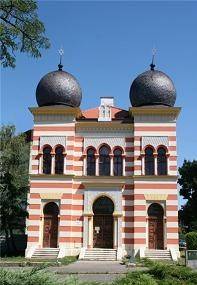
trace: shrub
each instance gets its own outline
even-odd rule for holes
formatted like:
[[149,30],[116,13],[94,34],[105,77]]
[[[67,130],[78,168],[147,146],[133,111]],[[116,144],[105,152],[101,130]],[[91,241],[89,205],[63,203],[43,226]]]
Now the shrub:
[[116,280],[111,284],[116,285],[156,285],[158,284],[150,275],[143,272],[130,272],[124,277]]
[[197,250],[197,232],[190,232],[186,234],[185,239],[186,237],[187,249],[190,250]]
[[21,270],[13,271],[2,269],[0,269],[0,284],[11,285],[57,285],[57,282],[47,273],[37,269],[38,268],[34,268],[31,270]]
[[186,267],[169,264],[160,263],[155,261],[155,265],[151,268],[149,269],[148,273],[155,277],[158,280],[163,280],[157,283],[162,285],[167,284],[171,285],[172,284],[197,284],[197,272],[193,271],[189,268]]

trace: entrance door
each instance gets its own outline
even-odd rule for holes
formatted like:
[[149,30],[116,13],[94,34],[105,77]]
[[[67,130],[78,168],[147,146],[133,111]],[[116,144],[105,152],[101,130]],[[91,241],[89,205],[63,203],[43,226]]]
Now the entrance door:
[[104,215],[106,216],[100,215],[94,217],[93,229],[94,229],[93,243],[94,247],[99,248],[113,248],[113,216],[109,215],[110,216]]
[[51,203],[46,204],[44,208],[44,218],[43,237],[43,247],[48,247],[55,248],[57,247],[58,235],[58,217],[59,209],[57,205],[53,202],[49,202]]
[[149,207],[148,212],[149,219],[148,220],[148,231],[149,245],[149,249],[164,249],[164,243],[163,224],[163,209],[159,204],[155,203]]
[[94,216],[93,219],[93,246],[97,248],[113,248],[113,217],[114,205],[110,198],[104,196],[99,198],[94,202],[93,207]]

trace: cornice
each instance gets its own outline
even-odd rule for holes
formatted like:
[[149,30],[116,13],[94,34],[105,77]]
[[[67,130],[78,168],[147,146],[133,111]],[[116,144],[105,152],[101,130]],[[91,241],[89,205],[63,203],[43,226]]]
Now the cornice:
[[80,108],[76,108],[67,106],[57,105],[55,105],[53,106],[34,107],[29,107],[30,112],[34,115],[47,114],[49,115],[54,114],[75,115],[73,116],[78,117],[82,116],[81,115],[81,111]]
[[143,181],[170,181],[175,180],[175,182],[178,178],[178,175],[133,175],[133,180],[136,181],[134,180]]
[[129,107],[129,112],[132,116],[139,115],[175,115],[177,118],[181,110],[181,107],[147,107],[131,107],[130,109]]
[[30,179],[46,180],[58,180],[58,179],[62,181],[62,180],[66,180],[73,179],[74,175],[58,174],[29,174]]
[[89,121],[77,121],[76,124],[76,128],[79,130],[98,129],[104,130],[102,129],[111,129],[128,130],[133,130],[133,123],[125,123],[121,121],[113,121],[107,122]]

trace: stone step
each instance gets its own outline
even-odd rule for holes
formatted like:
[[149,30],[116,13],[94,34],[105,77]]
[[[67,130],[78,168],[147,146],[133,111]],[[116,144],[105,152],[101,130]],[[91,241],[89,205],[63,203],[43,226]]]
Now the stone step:
[[92,249],[86,249],[85,254],[83,259],[86,260],[91,260],[110,261],[115,261],[117,258],[117,250],[115,249],[111,249],[96,248]]
[[33,259],[57,259],[59,252],[59,248],[39,248],[37,249],[36,249],[32,256]]
[[145,253],[145,257],[153,260],[155,259],[156,260],[172,260],[171,254],[169,250],[146,250]]

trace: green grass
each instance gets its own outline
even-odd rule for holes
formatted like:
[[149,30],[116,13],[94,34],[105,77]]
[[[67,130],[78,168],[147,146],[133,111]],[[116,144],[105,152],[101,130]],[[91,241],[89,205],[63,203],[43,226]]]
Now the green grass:
[[19,257],[12,256],[14,257],[5,257],[0,259],[0,262],[4,263],[4,262],[16,264],[20,264],[20,266],[30,266],[34,264],[34,263],[38,263],[45,264],[49,266],[56,266],[63,265],[67,265],[76,261],[77,260],[77,256],[71,256],[65,257],[61,259],[26,259],[25,257],[17,256]]
[[[6,269],[0,269],[0,284],[7,285],[73,285],[77,285],[81,284],[86,285],[100,284],[123,285],[197,285],[197,272],[189,268],[172,263],[156,262],[148,260],[143,260],[142,263],[147,267],[147,271],[132,271],[127,274],[123,277],[117,279],[111,283],[87,282],[81,282],[74,277],[70,277],[62,281],[58,279],[58,274],[50,273],[50,270],[46,268],[44,264],[31,269],[10,271]],[[68,258],[64,258],[64,262],[67,264],[76,260],[73,256]]]
[[65,257],[57,260],[63,265],[67,265],[76,261],[77,261],[77,256],[69,256]]

